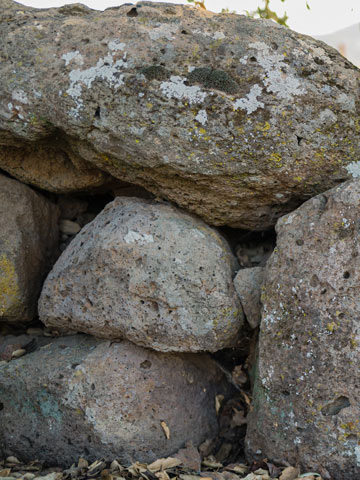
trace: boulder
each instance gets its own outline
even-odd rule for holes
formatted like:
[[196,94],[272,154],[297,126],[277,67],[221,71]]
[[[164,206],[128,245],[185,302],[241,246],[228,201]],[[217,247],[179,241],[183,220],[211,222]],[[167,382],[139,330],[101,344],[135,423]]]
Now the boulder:
[[45,282],[39,302],[39,316],[47,326],[53,326],[68,330],[79,331],[108,339],[126,338],[136,344],[162,351],[214,351],[234,345],[238,339],[243,320],[242,308],[232,282],[237,263],[227,244],[220,234],[200,220],[168,204],[147,200],[124,197],[117,197],[90,223],[85,226],[61,255]]
[[38,144],[53,147],[55,137],[58,154],[51,159],[57,163],[64,152],[73,160],[61,163],[70,176],[82,174],[74,171],[74,159],[93,165],[95,177],[104,171],[119,179],[142,186],[162,198],[168,199],[204,218],[208,223],[262,231],[273,224],[278,217],[292,210],[306,199],[337,184],[345,179],[359,176],[359,70],[332,48],[321,42],[281,27],[273,22],[253,19],[233,14],[215,14],[189,6],[146,2],[97,11],[78,5],[41,10],[23,6],[10,0],[2,0],[0,10],[1,63],[0,108],[0,167],[26,181],[60,192],[57,176],[41,179],[41,168],[34,173],[25,157],[20,168],[13,168],[6,152],[9,147],[17,148],[21,157],[34,155],[45,170],[49,160],[45,149],[39,151]]
[[136,461],[150,462],[174,453],[188,441],[198,446],[205,438],[211,437],[217,433],[217,418],[215,408],[215,396],[219,394],[228,395],[229,387],[217,365],[206,354],[163,354],[139,347],[126,341],[116,343],[81,335],[76,335],[52,340],[45,346],[5,365],[0,365],[0,429],[1,439],[0,454],[6,456],[12,454],[26,461],[38,459],[53,465],[68,466],[82,457],[90,461],[101,458],[108,460],[116,459],[123,464],[130,464]]
[[253,329],[259,326],[261,319],[261,304],[260,300],[261,296],[261,289],[264,269],[261,267],[256,267],[252,268],[247,268],[239,270],[234,280],[234,286],[239,296],[246,320]]
[[13,179],[0,175],[0,318],[0,322],[15,323],[24,323],[32,320],[37,312],[37,302],[44,279],[56,258],[58,243],[58,231],[57,222],[59,214],[58,207],[39,193]]
[[267,458],[273,461],[286,461],[293,465],[301,465],[304,470],[318,472],[326,479],[345,480],[360,478],[360,402],[360,322],[360,303],[359,299],[360,267],[359,219],[360,199],[360,181],[352,181],[311,199],[294,212],[280,219],[277,224],[278,241],[276,249],[267,264],[262,298],[263,306],[259,350],[258,371],[254,394],[254,409],[250,415],[246,443],[249,458]]

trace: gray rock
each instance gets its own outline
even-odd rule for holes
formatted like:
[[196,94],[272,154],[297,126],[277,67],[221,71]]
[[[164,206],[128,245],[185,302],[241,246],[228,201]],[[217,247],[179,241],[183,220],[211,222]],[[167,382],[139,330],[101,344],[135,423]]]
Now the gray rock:
[[[0,10],[1,65],[0,106],[0,166],[22,180],[59,192],[83,188],[95,181],[103,182],[103,170],[120,180],[140,185],[162,198],[168,199],[204,218],[210,224],[262,230],[275,223],[278,217],[292,210],[306,199],[337,184],[341,180],[359,175],[359,70],[333,49],[321,42],[281,27],[270,21],[250,19],[244,16],[206,12],[189,6],[142,2],[100,12],[76,5],[44,10],[33,9],[8,0],[2,0]],[[62,175],[41,175],[48,170],[50,148],[54,165],[62,164]],[[16,150],[21,158],[37,158],[36,175],[31,169],[33,162],[16,162],[8,149]],[[89,166],[93,168],[91,176],[81,185],[82,171],[89,172]],[[59,183],[60,178],[67,178],[63,188]]]
[[217,232],[198,219],[168,204],[147,200],[117,197],[113,202],[109,203],[94,221],[85,226],[62,254],[45,282],[39,303],[39,314],[42,321],[47,325],[112,339],[125,338],[137,344],[162,351],[214,351],[234,345],[238,339],[243,320],[242,309],[232,281],[237,263],[226,242]]
[[252,328],[256,328],[260,324],[261,318],[261,304],[260,300],[261,296],[261,288],[263,280],[263,276],[264,268],[260,267],[256,267],[252,268],[240,269],[234,280],[235,288],[239,296],[242,307],[247,321]]
[[[205,438],[211,437],[217,433],[217,422],[214,399],[217,394],[229,394],[229,388],[216,364],[205,354],[163,354],[139,347],[125,341],[119,343],[97,340],[84,334],[56,339],[34,352],[0,367],[0,430],[2,455],[13,454],[26,461],[36,458],[49,463],[68,467],[82,456],[91,461],[102,457],[108,460],[116,459],[124,464],[140,461],[150,462],[174,453],[188,441],[198,446]],[[166,424],[171,438],[166,438],[163,428]]]
[[250,416],[247,434],[247,447],[249,458],[254,459],[258,451],[272,461],[286,461],[293,465],[302,465],[302,470],[319,472],[325,478],[348,480],[360,477],[360,449],[359,445],[360,391],[359,375],[360,367],[360,303],[359,299],[360,269],[359,217],[360,201],[360,181],[352,181],[310,200],[293,213],[280,219],[277,225],[278,239],[277,246],[267,265],[263,297],[263,317],[261,323],[258,372],[254,393],[254,409]]
[[13,179],[0,175],[0,318],[0,322],[17,323],[24,323],[33,319],[37,312],[36,307],[43,280],[55,259],[57,253],[58,233],[57,222],[59,214],[58,208],[43,196],[35,192],[30,188]]

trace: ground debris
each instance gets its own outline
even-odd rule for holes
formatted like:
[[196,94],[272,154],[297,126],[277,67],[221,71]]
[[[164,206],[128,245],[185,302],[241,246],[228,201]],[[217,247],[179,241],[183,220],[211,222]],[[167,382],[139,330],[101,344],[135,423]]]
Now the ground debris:
[[[265,459],[261,464],[249,465],[242,463],[224,464],[214,456],[210,455],[203,459],[199,467],[195,461],[196,468],[191,468],[184,455],[185,449],[181,449],[181,455],[176,454],[172,457],[158,459],[150,464],[136,462],[129,466],[122,465],[115,459],[111,462],[100,459],[90,464],[85,458],[80,458],[77,463],[66,469],[58,467],[49,467],[36,460],[28,463],[23,463],[15,457],[9,457],[0,461],[0,480],[6,480],[137,480],[258,480],[322,480],[321,475],[315,472],[301,473],[298,467],[290,467],[276,466]],[[188,445],[187,449],[197,451],[192,445]],[[183,455],[184,461],[180,460]],[[191,456],[195,456],[194,451]]]

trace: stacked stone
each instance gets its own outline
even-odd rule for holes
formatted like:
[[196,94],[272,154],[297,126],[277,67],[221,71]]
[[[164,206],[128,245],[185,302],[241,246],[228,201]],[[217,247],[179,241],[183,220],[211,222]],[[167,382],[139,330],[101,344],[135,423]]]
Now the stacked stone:
[[[328,191],[342,181],[359,176],[359,71],[326,45],[269,23],[232,15],[218,15],[176,5],[143,3],[100,13],[80,6],[38,11],[4,0],[0,10],[1,59],[0,110],[0,168],[17,179],[0,176],[0,321],[5,325],[27,324],[39,315],[47,327],[60,333],[58,338],[18,337],[2,341],[4,362],[0,366],[0,413],[1,453],[68,464],[80,457],[116,457],[123,462],[148,461],[173,453],[188,440],[197,445],[218,430],[214,397],[231,391],[220,370],[207,353],[235,346],[243,336],[245,321],[260,333],[253,406],[247,436],[248,459],[297,463],[328,478],[345,480],[359,476],[359,307],[357,285],[359,185],[357,179]],[[118,196],[93,219],[78,202],[80,224],[57,198],[59,194],[117,190],[123,181],[146,188],[155,198],[139,189],[139,198]],[[279,217],[277,247],[266,264],[271,247],[258,256],[252,245],[238,249],[239,265],[227,242],[214,225],[262,231],[272,227]],[[59,259],[57,226],[61,211]],[[41,194],[20,181],[45,191]]]

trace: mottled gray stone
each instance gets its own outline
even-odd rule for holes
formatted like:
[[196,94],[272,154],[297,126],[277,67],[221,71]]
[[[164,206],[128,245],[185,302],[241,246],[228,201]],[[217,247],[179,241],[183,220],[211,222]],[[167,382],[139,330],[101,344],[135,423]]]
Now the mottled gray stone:
[[[0,104],[0,166],[22,179],[56,192],[73,190],[81,179],[82,168],[89,174],[82,187],[104,181],[102,170],[119,179],[143,186],[156,195],[170,200],[202,217],[210,224],[262,230],[274,224],[279,216],[292,210],[306,199],[352,176],[359,176],[359,70],[333,49],[321,42],[281,27],[270,21],[253,19],[233,14],[216,14],[189,6],[142,2],[100,12],[76,5],[56,9],[36,10],[8,0],[3,0],[0,9],[0,61],[1,67]],[[57,176],[41,175],[50,162],[61,163],[64,188]],[[13,166],[7,149],[15,147],[23,161]],[[32,155],[42,167],[31,171],[32,163],[25,160]],[[49,158],[47,149],[58,151]]]
[[249,458],[265,457],[273,461],[286,461],[293,465],[301,465],[303,471],[314,471],[334,480],[352,480],[360,477],[360,402],[360,303],[359,299],[360,269],[359,217],[360,205],[360,181],[346,183],[308,201],[294,212],[280,219],[277,224],[277,246],[267,265],[262,298],[263,306],[259,350],[259,363],[254,395],[254,409],[250,414],[246,441]]
[[55,259],[58,243],[58,230],[57,223],[59,212],[57,206],[38,193],[17,181],[0,174],[0,322],[15,323],[24,323],[32,320],[37,313],[37,300],[45,277]]
[[214,351],[234,345],[238,339],[243,321],[243,312],[232,282],[237,263],[228,245],[221,235],[202,221],[168,204],[154,201],[123,197],[118,197],[108,204],[102,212],[77,235],[60,257],[46,280],[39,303],[39,314],[42,321],[47,325],[113,339],[126,338],[134,343],[161,351]]
[[[229,394],[229,387],[215,363],[206,354],[163,354],[142,348],[125,341],[119,343],[97,340],[89,336],[78,335],[50,340],[49,344],[6,365],[0,365],[0,454],[4,456],[12,454],[26,461],[38,459],[52,465],[57,464],[68,467],[82,456],[89,461],[101,458],[108,460],[116,459],[123,464],[130,464],[136,461],[150,462],[174,453],[189,440],[197,447],[205,438],[211,437],[217,433],[217,419],[214,399],[217,394]],[[166,438],[161,421],[169,428],[170,438]]]
[[262,267],[256,267],[252,268],[240,269],[234,280],[235,288],[239,296],[242,307],[247,321],[252,328],[256,328],[260,324],[261,316],[261,304],[260,299],[264,268]]

